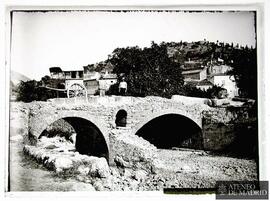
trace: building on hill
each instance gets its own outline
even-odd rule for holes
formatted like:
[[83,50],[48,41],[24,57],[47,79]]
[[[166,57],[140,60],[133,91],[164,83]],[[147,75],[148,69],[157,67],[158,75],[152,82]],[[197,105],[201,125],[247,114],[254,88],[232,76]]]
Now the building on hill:
[[211,75],[209,76],[217,74],[221,75],[219,74],[225,74],[223,75],[227,74],[231,69],[232,71],[232,67],[227,65],[210,65],[208,69],[208,75]]
[[228,75],[228,73],[231,69],[232,71],[232,67],[227,65],[221,65],[215,64],[217,65],[210,65],[208,69],[208,80],[213,83],[213,84],[221,87],[227,90],[228,96],[230,98],[234,98],[232,97],[238,96],[238,88],[235,81],[234,76]]
[[214,84],[207,79],[205,79],[200,81],[196,80],[187,80],[186,79],[185,84],[191,85],[189,86],[195,87],[202,90],[206,90],[205,91],[214,86]]
[[228,96],[230,98],[231,98],[235,97],[239,95],[238,92],[239,90],[237,86],[235,81],[234,76],[229,75],[225,74],[221,73],[223,74],[216,74],[212,75],[208,78],[214,85],[219,86],[227,90]]
[[203,80],[207,78],[207,69],[205,66],[204,68],[190,69],[183,69],[182,74],[184,78],[185,82],[186,81],[192,80],[199,81]]
[[84,75],[82,70],[78,70],[62,71],[63,70],[59,67],[52,67],[48,70],[50,70],[50,74],[52,79],[61,79],[65,80],[65,82],[66,88],[67,88],[73,84],[76,83],[80,83],[82,84],[83,79],[83,75]]
[[84,79],[85,81],[90,80],[96,80],[100,79],[101,75],[100,73],[95,70],[94,65],[89,65],[91,66],[87,65],[89,66],[85,66],[83,67],[84,71],[83,69]]
[[69,71],[63,71],[65,75],[65,82],[66,88],[68,88],[75,84],[79,84],[79,85],[83,86],[83,78],[84,78],[83,74],[83,70],[73,70]]
[[108,91],[111,85],[116,84],[117,82],[117,76],[116,74],[108,73],[106,74],[101,76],[101,78],[99,80],[99,84],[100,86],[104,86],[105,91]]
[[86,88],[89,95],[93,95],[96,94],[99,89],[107,91],[108,89],[109,91],[110,86],[116,83],[117,83],[117,75],[112,73],[113,69],[110,63],[107,63],[101,71],[99,72],[94,68],[90,68],[87,66],[84,67],[84,83]]
[[228,97],[231,98],[238,96],[238,88],[235,81],[234,77],[230,75],[228,75],[228,73],[232,68],[231,66],[218,64],[218,63],[213,64],[209,63],[206,67],[200,68],[192,68],[194,67],[196,62],[195,62],[187,61],[189,62],[185,62],[185,66],[183,67],[182,68],[182,73],[184,77],[185,83],[200,89],[202,90],[206,90],[214,86],[214,85],[219,86],[227,90]]
[[197,60],[191,60],[189,57],[188,61],[185,61],[184,64],[184,69],[192,69],[199,68],[203,68],[203,65],[201,61]]
[[203,79],[205,80],[200,81],[196,84],[196,88],[203,90],[205,90],[205,91],[213,87],[215,85],[207,79]]
[[[97,93],[97,92],[100,88],[100,86],[104,86],[103,87],[106,91],[109,90],[110,86],[116,83],[117,83],[117,75],[112,73],[113,69],[111,64],[109,63],[105,63],[103,67],[101,69],[100,62],[99,64],[93,65],[84,66],[82,70],[78,70],[64,71],[59,67],[51,67],[50,70],[50,74],[53,81],[55,81],[62,80],[65,89],[69,89],[73,86],[84,88],[87,92],[88,95],[93,95]],[[52,88],[59,89],[58,85],[53,84],[55,85],[51,86],[46,86]]]
[[86,88],[87,92],[88,95],[92,95],[96,94],[97,90],[98,92],[99,87],[99,83],[97,79],[86,79],[82,81],[84,82],[83,83]]

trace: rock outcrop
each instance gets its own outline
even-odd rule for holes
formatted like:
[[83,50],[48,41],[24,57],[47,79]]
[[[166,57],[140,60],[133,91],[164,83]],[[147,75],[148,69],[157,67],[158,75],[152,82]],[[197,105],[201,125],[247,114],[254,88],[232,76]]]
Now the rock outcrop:
[[43,137],[39,139],[36,146],[25,145],[24,150],[25,153],[31,156],[46,167],[51,170],[53,170],[57,173],[79,174],[88,175],[91,177],[107,178],[110,174],[110,169],[107,162],[105,158],[100,158],[92,156],[82,155],[75,151],[75,145],[61,137],[57,137],[51,138]]

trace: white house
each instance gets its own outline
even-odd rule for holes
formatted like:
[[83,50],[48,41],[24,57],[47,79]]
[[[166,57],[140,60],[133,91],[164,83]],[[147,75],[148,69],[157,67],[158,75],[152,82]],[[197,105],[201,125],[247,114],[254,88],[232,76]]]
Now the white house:
[[110,86],[117,83],[117,75],[115,74],[110,73],[106,73],[104,76],[103,74],[99,80],[99,85],[103,87],[101,88],[104,88],[106,91],[109,90]]
[[221,74],[216,74],[211,77],[211,82],[215,85],[219,86],[226,89],[228,94],[229,99],[230,98],[234,98],[232,97],[238,96],[238,88],[235,81],[234,76]]
[[208,72],[208,74],[212,75],[219,74],[225,74],[233,68],[227,65],[212,65],[214,66],[210,66]]

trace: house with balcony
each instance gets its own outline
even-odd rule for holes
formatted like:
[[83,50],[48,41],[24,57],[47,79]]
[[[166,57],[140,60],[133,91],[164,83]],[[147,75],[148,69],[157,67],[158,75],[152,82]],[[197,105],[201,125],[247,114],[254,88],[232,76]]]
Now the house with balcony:
[[83,71],[81,70],[69,70],[71,71],[67,70],[69,71],[63,71],[65,75],[65,82],[66,88],[68,88],[74,84],[77,83],[75,84],[83,85]]

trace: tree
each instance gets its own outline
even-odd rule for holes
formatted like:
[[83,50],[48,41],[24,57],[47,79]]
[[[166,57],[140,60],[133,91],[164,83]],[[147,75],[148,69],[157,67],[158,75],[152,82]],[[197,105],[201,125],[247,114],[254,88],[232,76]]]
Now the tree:
[[115,49],[110,57],[109,61],[114,65],[114,71],[120,78],[124,75],[128,84],[128,94],[135,96],[144,96],[155,95],[165,97],[169,97],[174,94],[178,94],[181,93],[184,82],[183,79],[182,72],[179,65],[170,59],[167,53],[167,47],[165,43],[157,44],[152,41],[151,47],[142,49],[137,46],[134,47],[120,48]]
[[251,49],[245,48],[247,49],[241,50],[234,49],[232,56],[233,63],[231,64],[233,68],[230,72],[231,75],[234,75],[236,82],[237,85],[240,91],[240,95],[247,98],[257,99],[257,58],[256,49]]
[[216,98],[221,98],[221,94],[225,89],[219,86],[215,85],[212,87],[206,90],[203,90],[199,88],[197,88],[188,84],[187,83],[184,87],[183,94],[184,95],[192,97],[209,98],[209,99]]
[[27,102],[36,101],[45,101],[51,98],[53,98],[57,97],[57,92],[55,91],[49,90],[41,86],[43,86],[55,80],[52,79],[48,76],[44,76],[41,80],[41,81],[32,80],[24,82],[22,80],[20,83],[17,90],[18,94],[17,99],[19,101]]
[[37,85],[38,85],[37,81],[33,80],[29,81],[27,81],[25,82],[21,81],[18,87],[18,94],[17,99],[18,101],[29,102],[33,101],[38,99],[37,90]]

